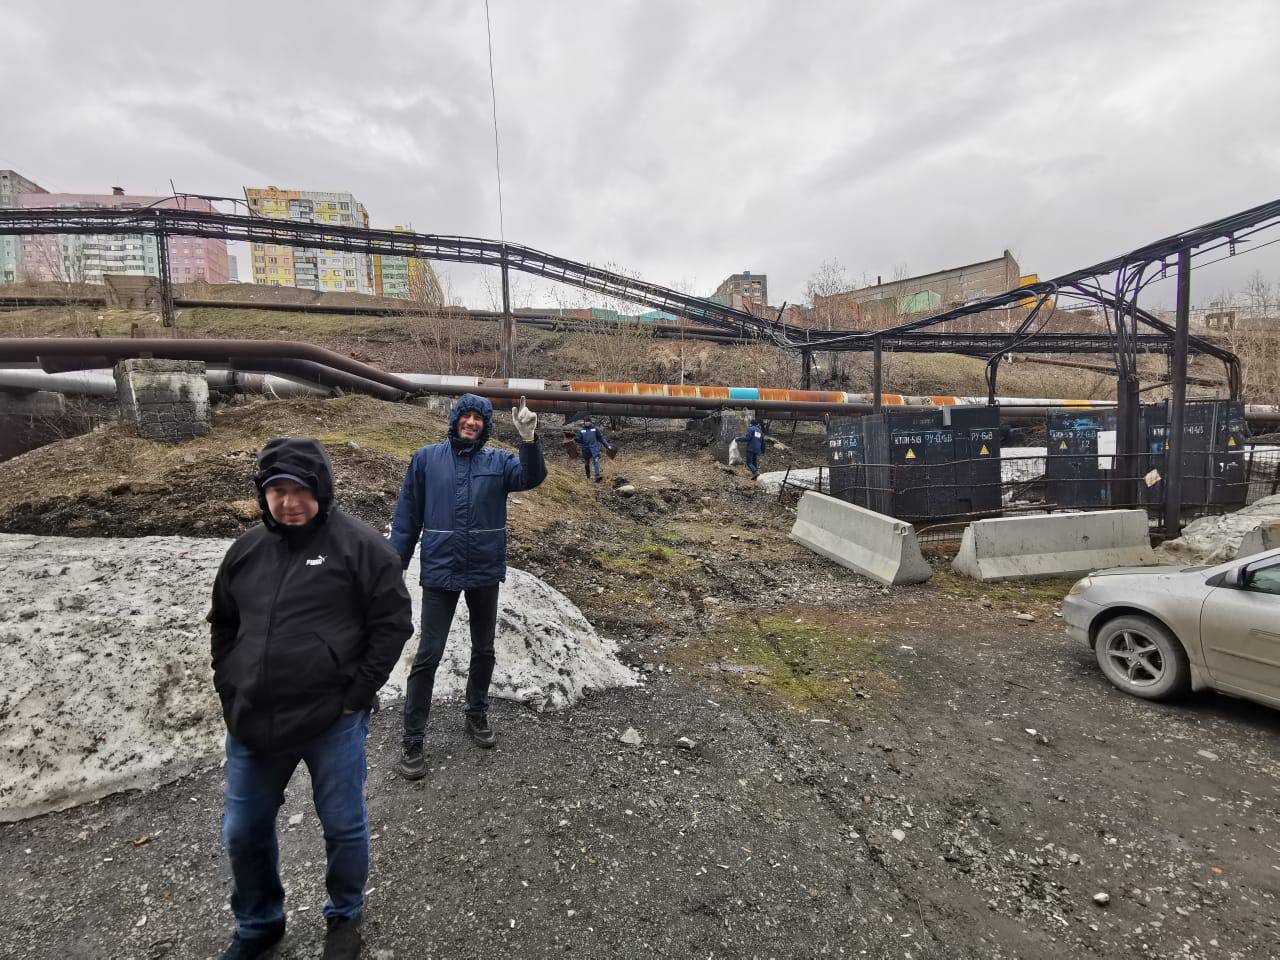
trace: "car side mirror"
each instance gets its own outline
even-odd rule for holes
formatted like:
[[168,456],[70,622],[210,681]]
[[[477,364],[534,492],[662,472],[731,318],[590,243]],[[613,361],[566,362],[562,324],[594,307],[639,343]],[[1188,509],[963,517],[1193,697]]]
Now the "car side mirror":
[[1246,584],[1246,566],[1242,566],[1230,569],[1224,573],[1221,583],[1222,586],[1237,588],[1243,588]]

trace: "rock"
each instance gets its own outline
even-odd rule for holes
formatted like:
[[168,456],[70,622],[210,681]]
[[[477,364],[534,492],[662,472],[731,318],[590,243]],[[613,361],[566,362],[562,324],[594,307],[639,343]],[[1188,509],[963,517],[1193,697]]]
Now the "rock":
[[634,728],[628,727],[619,737],[620,742],[632,746],[638,746],[642,744],[642,737]]
[[168,489],[168,485],[164,483],[152,481],[141,481],[135,480],[129,482],[127,485],[128,492],[133,494],[144,495],[163,493]]
[[899,842],[905,841],[906,837],[906,833],[901,829],[894,829],[891,833],[892,838]]
[[1034,615],[1027,613],[1019,613],[1015,615],[1015,619],[1026,623],[1036,622],[1036,618]]
[[253,499],[243,499],[230,502],[226,505],[227,511],[238,519],[247,522],[253,522],[261,519],[262,515],[259,503]]
[[289,816],[288,821],[289,826],[299,826],[303,821],[304,815],[300,813]]
[[676,745],[682,749],[693,751],[696,747],[696,742],[687,737],[681,737],[676,741]]
[[1106,892],[1098,892],[1093,897],[1093,902],[1099,906],[1107,906],[1110,902],[1110,895]]
[[621,496],[627,497],[634,496],[637,491],[635,485],[628,483],[624,483],[615,488],[615,492]]
[[1217,754],[1211,751],[1202,749],[1197,751],[1197,755],[1205,759],[1212,761],[1217,761],[1219,758]]

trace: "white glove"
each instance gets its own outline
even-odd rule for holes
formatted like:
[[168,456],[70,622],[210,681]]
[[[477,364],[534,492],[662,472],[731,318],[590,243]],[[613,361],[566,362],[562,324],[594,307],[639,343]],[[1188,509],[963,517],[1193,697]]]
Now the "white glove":
[[515,426],[523,442],[528,443],[533,442],[537,426],[537,414],[527,408],[526,398],[521,397],[520,406],[512,408],[512,418]]

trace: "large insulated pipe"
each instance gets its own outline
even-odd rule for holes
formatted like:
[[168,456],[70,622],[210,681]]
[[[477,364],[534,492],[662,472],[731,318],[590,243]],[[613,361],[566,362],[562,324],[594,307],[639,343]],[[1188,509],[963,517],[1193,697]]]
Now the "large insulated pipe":
[[[43,365],[102,366],[100,361],[142,356],[227,363],[264,372],[279,372],[340,386],[337,373],[347,374],[342,387],[392,399],[428,393],[454,396],[473,391],[495,400],[514,400],[524,396],[536,407],[558,402],[580,409],[589,404],[605,405],[612,409],[641,406],[653,409],[652,416],[685,416],[690,409],[711,411],[729,408],[749,408],[763,414],[783,414],[820,419],[827,414],[847,415],[865,413],[873,409],[874,397],[838,392],[584,381],[557,382],[538,379],[484,380],[471,376],[396,375],[311,344],[291,341],[68,338],[0,339],[0,362],[38,362]],[[1041,415],[1048,410],[1106,408],[1114,405],[1112,401],[997,398],[1003,412],[1013,417]],[[889,394],[881,400],[899,410],[923,411],[949,406],[984,406],[988,398],[951,396],[915,397]],[[1256,410],[1259,417],[1266,417],[1266,410]]]
[[308,343],[292,341],[138,338],[0,338],[0,362],[38,362],[45,366],[69,358],[82,362],[88,358],[99,360],[93,366],[108,366],[119,360],[144,356],[165,359],[228,363],[247,360],[260,364],[279,360],[304,361],[344,373],[391,388],[404,394],[415,393],[415,386],[401,377],[335,352]]
[[[113,373],[110,369],[96,369],[59,373],[49,373],[36,368],[0,368],[0,390],[29,392],[42,391],[77,396],[113,397],[116,393],[116,385]],[[205,375],[210,389],[260,394],[282,398],[319,396],[332,396],[332,390],[274,375],[226,370],[209,369]]]

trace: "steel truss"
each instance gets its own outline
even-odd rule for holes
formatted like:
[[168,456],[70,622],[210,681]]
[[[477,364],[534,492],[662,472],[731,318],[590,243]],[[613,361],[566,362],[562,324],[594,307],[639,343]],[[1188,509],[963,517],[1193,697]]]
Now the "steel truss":
[[[1061,276],[985,298],[931,316],[881,330],[817,330],[756,315],[629,276],[520,245],[472,237],[437,235],[269,219],[257,216],[165,208],[0,209],[0,235],[83,234],[155,234],[162,244],[168,236],[187,236],[475,264],[517,270],[623,300],[664,310],[697,322],[809,354],[817,352],[901,350],[956,353],[988,358],[991,385],[1000,359],[1016,349],[1045,353],[1111,353],[1121,382],[1136,381],[1136,358],[1140,352],[1174,353],[1175,329],[1136,304],[1143,286],[1165,273],[1181,249],[1199,255],[1226,247],[1230,252],[1257,233],[1280,223],[1280,199],[1145,245],[1124,255]],[[1051,333],[1044,330],[1064,300],[1099,308],[1108,327],[1107,333]],[[1026,305],[1035,302],[1016,330],[967,333],[930,330],[951,321]],[[1206,337],[1188,336],[1185,350],[1214,357],[1224,363],[1232,397],[1240,393],[1240,364],[1233,353]]]

